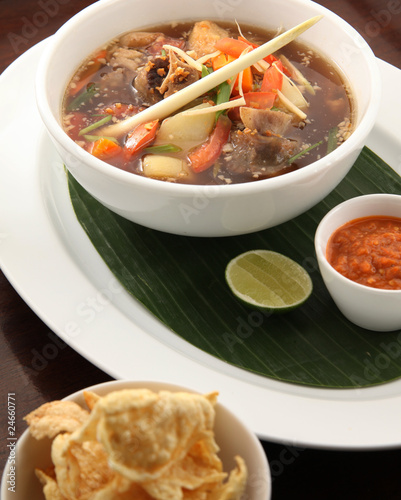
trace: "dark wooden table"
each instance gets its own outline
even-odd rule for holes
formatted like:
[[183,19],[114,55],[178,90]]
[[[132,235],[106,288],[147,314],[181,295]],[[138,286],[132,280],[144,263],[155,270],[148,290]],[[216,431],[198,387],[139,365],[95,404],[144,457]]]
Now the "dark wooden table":
[[[46,401],[61,398],[86,386],[110,380],[110,376],[104,373],[59,340],[46,324],[41,321],[24,302],[0,271],[0,383],[2,407],[0,413],[0,461],[2,469],[7,459],[7,393],[15,393],[17,406],[17,435],[21,434],[26,427],[21,420],[24,415]],[[401,481],[400,477],[401,449],[359,452],[346,452],[309,449],[293,449],[279,444],[263,442],[271,464],[273,480],[273,500],[286,499],[374,499],[401,500]],[[0,0],[0,73],[29,48],[50,35],[69,18],[93,2],[89,0]],[[343,17],[361,33],[371,46],[376,56],[401,69],[401,0],[323,0],[319,2]],[[57,352],[54,360],[48,360],[33,369],[38,356],[50,343]],[[7,217],[3,212],[0,217]]]

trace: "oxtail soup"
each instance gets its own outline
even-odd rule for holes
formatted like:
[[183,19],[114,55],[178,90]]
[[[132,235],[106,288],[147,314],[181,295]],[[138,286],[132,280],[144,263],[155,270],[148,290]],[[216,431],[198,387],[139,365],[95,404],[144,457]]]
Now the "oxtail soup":
[[306,166],[335,149],[351,135],[353,126],[353,106],[349,88],[340,70],[335,67],[316,50],[295,41],[240,73],[164,120],[156,120],[138,125],[127,133],[122,125],[127,118],[179,91],[274,37],[279,31],[274,33],[248,26],[202,21],[161,26],[146,31],[126,33],[109,42],[88,57],[78,69],[67,86],[63,107],[63,126],[69,136],[88,152],[118,168],[140,175],[171,182],[198,184],[224,184],[248,182],[278,176]]

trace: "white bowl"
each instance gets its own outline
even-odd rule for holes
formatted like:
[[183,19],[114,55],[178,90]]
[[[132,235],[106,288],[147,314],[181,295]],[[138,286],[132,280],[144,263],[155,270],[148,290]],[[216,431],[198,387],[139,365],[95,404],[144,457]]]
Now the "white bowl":
[[374,288],[359,284],[345,277],[335,270],[328,262],[326,258],[327,242],[334,231],[345,223],[358,218],[369,216],[391,216],[401,218],[401,196],[388,194],[373,194],[353,198],[342,203],[334,208],[323,218],[318,227],[315,236],[315,247],[319,268],[327,288],[341,312],[351,321],[357,325],[370,330],[379,331],[393,331],[401,328],[401,290],[387,290]]
[[[230,471],[235,465],[233,457],[238,454],[245,460],[248,468],[249,480],[243,497],[249,500],[269,500],[271,496],[271,477],[268,462],[261,443],[253,433],[232,413],[219,402],[216,406],[215,433],[216,441],[221,449],[219,453],[225,471]],[[10,471],[10,463],[6,464],[3,474],[1,489],[1,500],[44,500],[42,488],[34,472],[35,467],[46,469],[46,467],[51,466],[50,451],[51,440],[47,439],[37,441],[26,430],[18,441],[15,452],[16,462],[16,470],[15,474],[17,487],[16,492],[8,491],[7,475]],[[114,391],[130,388],[147,388],[156,392],[161,390],[194,392],[187,388],[166,383],[149,381],[113,381],[83,389],[92,391],[102,396]],[[82,390],[64,398],[75,402],[85,407]]]
[[[282,0],[250,0],[238,2],[201,2],[193,0],[154,0],[150,2],[134,0],[102,0],[86,8],[66,23],[52,38],[38,68],[36,83],[37,100],[39,111],[61,157],[72,174],[85,189],[108,208],[124,217],[147,227],[178,234],[196,236],[229,236],[257,231],[285,222],[309,209],[332,191],[347,173],[357,157],[375,121],[380,100],[380,79],[375,57],[363,38],[348,24],[329,10],[309,0],[286,0],[284,8]],[[241,184],[216,186],[181,185],[138,176],[111,166],[94,157],[74,143],[63,130],[60,123],[61,101],[65,88],[73,73],[85,57],[107,41],[121,33],[174,20],[197,20],[202,19],[231,20],[255,25],[255,19],[265,28],[276,28],[281,25],[288,29],[320,13],[325,17],[300,37],[302,41],[320,50],[342,70],[352,89],[357,109],[356,128],[353,134],[343,145],[327,156],[300,170],[274,178]]]

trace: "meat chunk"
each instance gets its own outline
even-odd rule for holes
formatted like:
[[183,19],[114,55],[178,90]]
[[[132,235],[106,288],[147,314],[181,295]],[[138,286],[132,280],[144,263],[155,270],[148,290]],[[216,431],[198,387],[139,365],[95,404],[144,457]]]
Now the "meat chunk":
[[240,108],[240,116],[242,121],[247,128],[251,130],[256,130],[259,134],[266,135],[267,132],[283,136],[290,126],[292,119],[290,114],[278,110],[260,109],[256,109],[244,106]]
[[148,107],[160,101],[163,97],[159,90],[168,73],[169,67],[169,58],[164,56],[154,58],[147,63],[144,68],[140,70],[133,83],[141,98]]
[[210,21],[201,21],[195,23],[188,40],[188,49],[193,50],[196,54],[196,59],[207,54],[215,52],[215,43],[222,38],[229,37],[228,31],[222,28],[215,23]]
[[142,32],[130,32],[120,37],[120,42],[123,46],[131,48],[137,48],[146,47],[152,44],[162,33]]
[[191,84],[199,79],[199,72],[183,61],[170,49],[169,56],[162,56],[154,58],[148,62],[146,66],[140,71],[134,81],[134,86],[147,105],[151,105]]
[[136,71],[142,62],[142,54],[138,51],[131,49],[127,49],[121,47],[116,50],[113,54],[110,60],[110,66],[113,68],[125,68],[132,72]]
[[281,170],[286,167],[286,161],[300,150],[300,144],[298,141],[276,136],[267,137],[257,133],[248,132],[232,131],[230,138],[233,149],[227,158],[227,166],[233,174],[244,174],[246,173],[267,176],[265,177],[276,175]]
[[100,85],[100,90],[102,91],[113,90],[118,89],[126,85],[127,81],[126,76],[126,71],[122,68],[117,68],[114,70],[108,72],[101,76]]
[[179,59],[173,51],[169,49],[169,71],[167,75],[159,89],[159,92],[165,97],[167,97],[196,81],[199,79],[199,75],[198,71],[183,61]]

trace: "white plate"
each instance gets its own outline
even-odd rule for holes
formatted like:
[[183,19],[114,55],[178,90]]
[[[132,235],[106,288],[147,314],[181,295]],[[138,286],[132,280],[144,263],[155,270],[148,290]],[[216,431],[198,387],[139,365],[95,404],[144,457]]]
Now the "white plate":
[[[0,129],[1,164],[0,169],[0,262],[3,271],[20,295],[42,320],[69,345],[97,366],[116,378],[164,381],[179,385],[183,384],[201,392],[217,389],[220,393],[220,401],[247,423],[262,438],[291,445],[348,449],[365,449],[400,446],[401,380],[372,388],[360,390],[325,390],[283,383],[259,376],[222,362],[190,345],[165,327],[120,287],[94,249],[76,220],[69,200],[63,167],[45,132],[35,106],[33,79],[38,60],[46,42],[42,42],[26,53],[5,71],[0,79],[0,99],[2,114]],[[401,80],[401,72],[380,60],[385,83],[382,110],[368,145],[395,169],[401,170],[400,142],[396,134],[400,112],[389,98],[397,94]]]

